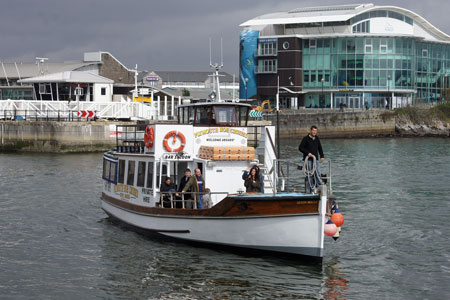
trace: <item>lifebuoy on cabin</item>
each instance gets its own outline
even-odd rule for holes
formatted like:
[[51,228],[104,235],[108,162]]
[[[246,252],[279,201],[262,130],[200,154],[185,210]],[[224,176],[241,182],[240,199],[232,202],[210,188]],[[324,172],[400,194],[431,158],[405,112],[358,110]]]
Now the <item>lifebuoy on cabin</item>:
[[[164,136],[163,145],[167,152],[179,152],[183,150],[185,146],[186,142],[186,139],[183,133],[175,130],[171,131],[170,131]],[[173,137],[172,144],[175,144],[177,141],[177,137],[180,139],[181,143],[181,145],[177,148],[172,148],[169,144],[169,140],[172,136]]]
[[148,125],[147,126],[145,130],[144,139],[145,145],[147,148],[151,148],[153,147],[154,137],[154,131],[152,126]]

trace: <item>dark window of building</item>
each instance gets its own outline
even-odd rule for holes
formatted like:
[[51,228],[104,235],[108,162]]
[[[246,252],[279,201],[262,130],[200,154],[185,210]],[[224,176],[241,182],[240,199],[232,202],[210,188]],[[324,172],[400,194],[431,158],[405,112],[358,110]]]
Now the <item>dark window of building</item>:
[[101,94],[102,96],[106,95],[106,88],[101,88]]

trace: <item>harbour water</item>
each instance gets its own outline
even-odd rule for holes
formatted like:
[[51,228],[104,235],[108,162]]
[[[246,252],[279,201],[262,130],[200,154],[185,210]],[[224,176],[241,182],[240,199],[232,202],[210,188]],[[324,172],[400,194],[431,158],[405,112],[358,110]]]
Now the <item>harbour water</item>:
[[[419,138],[409,139],[390,139],[375,139],[322,140],[326,155],[333,161],[333,188],[345,220],[340,239],[336,242],[327,237],[325,255],[322,265],[310,265],[286,259],[270,257],[253,257],[159,240],[136,233],[109,221],[100,207],[102,154],[0,154],[0,299],[367,299],[448,299],[450,276],[450,239],[448,233],[450,206],[450,139]],[[284,157],[298,160],[298,141],[283,141],[282,148]]]

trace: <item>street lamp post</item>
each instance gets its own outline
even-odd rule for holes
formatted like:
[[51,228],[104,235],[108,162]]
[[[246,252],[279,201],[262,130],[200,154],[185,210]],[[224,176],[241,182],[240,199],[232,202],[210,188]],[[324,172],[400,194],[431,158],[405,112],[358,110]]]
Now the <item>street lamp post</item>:
[[246,78],[243,80],[245,81],[245,85],[246,97],[246,102],[248,98],[247,91],[247,84],[249,80],[250,79]]
[[325,106],[324,90],[324,79],[325,81],[324,77],[322,77],[321,82],[322,86],[322,90],[321,97],[323,101],[322,100],[322,105],[320,102],[319,105],[321,105],[323,109],[324,104]]
[[444,77],[444,96],[445,94],[444,101],[446,101],[447,103],[448,99],[448,93],[447,82],[448,74],[445,74]]
[[390,73],[387,77],[387,81],[388,93],[388,101],[386,109],[388,109],[392,106],[391,102],[390,87],[390,81],[391,77]]

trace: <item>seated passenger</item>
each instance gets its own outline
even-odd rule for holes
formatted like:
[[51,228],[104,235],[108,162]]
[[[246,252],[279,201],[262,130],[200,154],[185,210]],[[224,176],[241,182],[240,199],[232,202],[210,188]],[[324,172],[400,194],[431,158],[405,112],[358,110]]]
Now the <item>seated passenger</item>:
[[171,193],[175,193],[176,189],[175,185],[171,182],[171,178],[170,177],[166,177],[164,182],[161,184],[160,189],[160,194],[162,201],[162,206],[165,208],[171,208],[171,199],[174,199],[174,194],[169,194]]
[[[259,179],[261,183],[260,193],[264,193],[264,177],[262,173],[260,172],[260,168],[256,165],[255,165],[250,169],[250,173],[252,169],[256,169],[256,170],[259,175]],[[249,176],[249,171],[246,170],[243,172],[242,179],[245,181]]]
[[261,188],[261,184],[259,172],[258,173],[257,168],[254,167],[250,170],[250,174],[247,179],[246,179],[244,184],[246,188],[246,192],[249,193],[259,193]]
[[210,192],[211,192],[209,188],[206,188],[205,191],[205,193],[202,198],[203,207],[206,209],[209,208],[211,208],[213,205],[211,198]]

